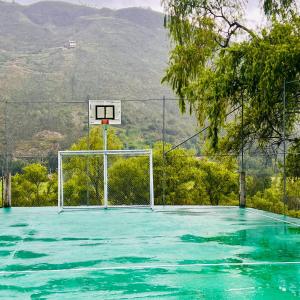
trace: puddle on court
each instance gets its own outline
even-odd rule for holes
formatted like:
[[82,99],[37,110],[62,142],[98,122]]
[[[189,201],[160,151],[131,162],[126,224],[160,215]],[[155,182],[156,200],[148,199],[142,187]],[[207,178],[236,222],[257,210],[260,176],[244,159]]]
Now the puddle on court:
[[0,257],[11,256],[9,255],[13,252],[12,251],[6,250],[1,250],[0,253]]
[[31,259],[43,257],[48,256],[48,254],[40,253],[38,253],[30,251],[18,250],[20,251],[16,251],[14,255],[14,258],[23,259]]
[[9,226],[11,227],[26,227],[30,225],[23,223],[18,223],[20,224],[15,224]]
[[[32,299],[80,299],[84,298],[89,299],[97,297],[101,299],[149,298],[164,299],[268,299],[297,299],[300,295],[299,287],[293,276],[299,271],[299,267],[294,266],[290,267],[282,266],[244,267],[187,267],[174,269],[158,268],[136,270],[128,269],[119,270],[85,271],[71,273],[64,271],[57,273],[31,273],[21,277],[14,274],[0,278],[0,288],[3,292],[20,298],[25,295],[31,296]],[[22,289],[16,282],[17,278],[22,278]]]
[[0,242],[20,241],[22,240],[22,237],[21,236],[5,235],[1,235],[0,238]]

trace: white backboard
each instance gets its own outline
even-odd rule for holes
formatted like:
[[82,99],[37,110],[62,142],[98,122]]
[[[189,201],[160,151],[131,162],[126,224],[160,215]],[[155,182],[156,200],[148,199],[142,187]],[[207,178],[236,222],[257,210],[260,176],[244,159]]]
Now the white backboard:
[[89,124],[92,125],[100,125],[104,119],[109,120],[109,124],[118,125],[116,124],[121,124],[121,101],[119,100],[89,100]]

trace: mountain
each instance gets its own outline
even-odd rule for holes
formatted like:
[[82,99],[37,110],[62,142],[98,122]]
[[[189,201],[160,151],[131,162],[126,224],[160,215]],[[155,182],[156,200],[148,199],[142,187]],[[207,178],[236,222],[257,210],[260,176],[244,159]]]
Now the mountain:
[[[98,9],[61,2],[49,2],[45,1],[27,6],[0,2],[0,23],[6,26],[0,26],[0,91],[2,99],[2,108],[0,114],[0,126],[3,147],[5,134],[5,117],[4,100],[13,101],[6,108],[6,132],[9,132],[9,145],[12,152],[21,155],[34,153],[27,145],[42,131],[55,132],[65,137],[59,141],[61,149],[67,147],[80,136],[86,133],[87,108],[85,103],[72,103],[79,101],[84,101],[88,98],[95,99],[120,99],[135,100],[153,98],[174,97],[167,86],[162,86],[160,82],[167,64],[169,45],[168,37],[163,25],[163,14],[151,10],[139,8],[130,8],[118,10]],[[123,101],[123,123],[119,130],[128,147],[138,147],[145,143],[150,144],[161,138],[162,114],[162,102],[157,100],[144,102]],[[178,111],[177,101],[167,101],[167,137],[170,142],[180,141],[194,132],[195,122],[190,116],[181,117]],[[76,48],[68,47],[70,39],[76,42]]]
[[[119,9],[131,7],[137,7],[150,8],[157,11],[162,11],[161,2],[161,0],[64,0],[64,2],[68,2],[74,4],[88,6],[98,8],[102,8],[104,7],[112,9]],[[15,0],[15,2],[24,5],[32,4],[40,1],[38,0]],[[11,0],[5,0],[8,2],[14,2]]]

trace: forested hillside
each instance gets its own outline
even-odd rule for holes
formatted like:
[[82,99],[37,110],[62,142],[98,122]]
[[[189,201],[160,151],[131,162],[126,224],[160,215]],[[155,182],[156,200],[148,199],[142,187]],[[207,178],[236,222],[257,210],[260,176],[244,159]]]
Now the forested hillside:
[[[74,140],[86,132],[86,104],[60,104],[61,102],[84,101],[88,98],[93,99],[137,99],[173,97],[168,87],[160,85],[162,74],[167,65],[168,49],[169,43],[167,34],[163,27],[163,14],[146,9],[132,8],[119,10],[97,9],[60,2],[43,2],[27,6],[0,2],[0,23],[6,25],[0,27],[0,77],[1,109],[0,122],[2,142],[5,136],[4,124],[6,111],[7,131],[9,135],[9,146],[11,151],[19,155],[26,154],[44,154],[43,148],[49,148],[47,138],[52,143],[53,135],[61,138],[53,140],[59,143],[61,148],[69,146]],[[123,124],[120,134],[128,138],[127,147],[134,147],[146,142],[151,143],[161,138],[161,110],[162,104],[158,101],[149,101],[145,103],[123,102]],[[176,101],[169,101],[167,105],[167,118],[170,125],[167,138],[171,142],[179,141],[194,131],[194,123],[189,116],[180,118]],[[69,39],[76,42],[76,48],[68,48]],[[4,101],[12,102],[5,107]],[[42,142],[36,137],[43,136]],[[26,102],[40,102],[35,104]]]

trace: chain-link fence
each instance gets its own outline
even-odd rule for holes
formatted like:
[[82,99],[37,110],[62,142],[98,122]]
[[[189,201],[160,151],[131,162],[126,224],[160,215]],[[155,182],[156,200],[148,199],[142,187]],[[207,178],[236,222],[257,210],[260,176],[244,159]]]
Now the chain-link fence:
[[104,205],[103,196],[104,198],[104,186],[103,163],[103,155],[84,156],[75,154],[71,156],[62,156],[62,175],[61,184],[63,188],[62,190],[63,206],[88,206],[97,205],[99,206]]
[[153,207],[153,179],[152,156],[151,150],[109,150],[107,151],[75,151],[59,152],[58,189],[59,204],[60,208],[75,207],[101,206],[105,207],[128,206],[134,206]]
[[[182,115],[179,109],[178,100],[162,98],[158,99],[122,99],[122,125],[113,127],[115,132],[110,134],[116,139],[119,149],[141,149],[149,147],[154,149],[154,177],[155,205],[239,205],[240,193],[240,172],[246,172],[246,205],[281,213],[291,211],[291,215],[298,216],[300,187],[297,170],[299,155],[296,148],[289,154],[291,147],[287,138],[285,153],[282,144],[276,153],[259,153],[244,149],[243,163],[241,155],[222,153],[207,155],[206,143],[207,127],[197,128],[196,118],[188,113]],[[88,123],[88,102],[84,99],[76,101],[12,101],[0,102],[1,160],[1,176],[8,172],[12,173],[12,205],[18,206],[43,205],[56,205],[57,195],[57,151],[70,149],[74,144],[76,149],[86,150],[91,149],[103,150],[102,137],[94,134]],[[70,186],[65,188],[66,194],[65,203],[69,205],[103,205],[103,178],[101,158],[87,158],[82,158],[80,163],[82,179],[79,186],[73,176],[66,174],[66,180]],[[130,205],[146,203],[148,195],[144,192],[144,177],[140,176],[140,185],[135,191],[131,187],[136,184],[137,177],[128,177],[129,167],[143,165],[142,158],[124,158],[119,163],[121,178],[114,177],[115,167],[113,161],[108,161],[113,176],[109,180],[110,202],[115,205],[126,203]],[[46,168],[46,175],[38,188],[29,180],[25,168],[36,163]],[[124,186],[116,190],[113,180]],[[2,181],[0,185],[2,199],[4,194]],[[98,166],[94,170],[90,170],[92,166]],[[293,110],[294,115],[298,112]]]
[[108,155],[108,206],[151,206],[150,193],[151,189],[150,184],[150,163],[149,155],[139,154],[131,153],[116,155]]
[[[167,153],[162,164],[162,174],[161,174],[163,189],[156,195],[159,204],[168,205],[239,205],[239,176],[238,169],[235,158],[227,157],[228,158],[213,156],[197,155],[191,151],[188,152],[184,149],[176,149],[178,150]],[[161,197],[157,196],[161,193]]]

